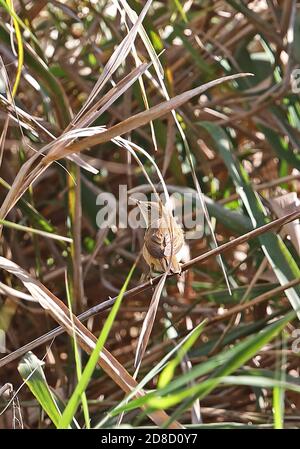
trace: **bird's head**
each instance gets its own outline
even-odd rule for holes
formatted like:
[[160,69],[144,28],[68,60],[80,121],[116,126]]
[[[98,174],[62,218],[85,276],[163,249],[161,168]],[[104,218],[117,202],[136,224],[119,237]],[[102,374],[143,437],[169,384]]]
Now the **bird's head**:
[[161,203],[150,201],[142,201],[132,197],[129,198],[138,206],[143,217],[146,223],[147,227],[151,224],[157,222],[159,218],[161,218],[163,213],[163,211],[162,213],[163,207]]

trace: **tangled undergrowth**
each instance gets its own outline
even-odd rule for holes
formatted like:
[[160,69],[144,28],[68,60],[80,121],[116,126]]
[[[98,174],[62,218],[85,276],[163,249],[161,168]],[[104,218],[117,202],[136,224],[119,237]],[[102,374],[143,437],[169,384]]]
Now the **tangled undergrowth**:
[[[61,0],[57,1],[0,0],[0,120],[1,248],[0,319],[2,355],[0,362],[0,428],[96,427],[117,426],[118,419],[130,426],[211,427],[300,427],[298,314],[300,309],[299,216],[300,57],[299,53],[300,5],[296,0],[212,1]],[[192,218],[201,218],[201,236],[187,239],[184,276],[178,281],[174,275],[140,283],[147,266],[140,255],[145,230],[121,225],[119,218],[103,228],[102,197],[111,202],[113,194],[121,208],[136,191],[149,195],[155,191],[193,198]],[[135,379],[135,356],[139,343],[145,350]],[[70,308],[76,316],[85,312],[83,324],[68,315]],[[97,348],[103,355],[88,358],[98,337]],[[288,216],[263,230],[251,233],[273,220]],[[38,339],[58,325],[64,330]],[[126,186],[126,197],[120,197],[120,186]],[[72,393],[77,387],[78,401]]]

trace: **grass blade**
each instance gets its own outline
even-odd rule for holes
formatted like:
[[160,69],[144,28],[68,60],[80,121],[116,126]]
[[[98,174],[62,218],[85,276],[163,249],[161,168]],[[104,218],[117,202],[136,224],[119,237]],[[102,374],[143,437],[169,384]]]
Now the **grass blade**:
[[18,370],[24,381],[54,424],[57,428],[61,415],[58,405],[55,400],[48,385],[45,375],[41,367],[43,363],[31,352],[28,352],[21,360],[18,366]]
[[80,399],[86,388],[94,371],[99,358],[99,354],[103,348],[121,303],[123,297],[135,268],[134,264],[126,279],[115,303],[109,314],[98,339],[94,349],[90,356],[86,366],[74,391],[63,413],[59,422],[59,428],[68,428],[76,412]]

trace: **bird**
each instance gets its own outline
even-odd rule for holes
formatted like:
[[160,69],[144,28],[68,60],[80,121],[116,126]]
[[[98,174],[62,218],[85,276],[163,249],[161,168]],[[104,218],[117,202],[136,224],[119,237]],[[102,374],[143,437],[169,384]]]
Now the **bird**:
[[150,280],[152,277],[153,272],[165,272],[169,269],[171,273],[177,274],[181,275],[181,267],[180,262],[182,255],[182,251],[184,244],[184,233],[182,229],[175,219],[173,215],[162,203],[151,201],[142,201],[134,199],[146,223],[147,228],[144,237],[144,242],[142,252],[144,258],[150,269]]

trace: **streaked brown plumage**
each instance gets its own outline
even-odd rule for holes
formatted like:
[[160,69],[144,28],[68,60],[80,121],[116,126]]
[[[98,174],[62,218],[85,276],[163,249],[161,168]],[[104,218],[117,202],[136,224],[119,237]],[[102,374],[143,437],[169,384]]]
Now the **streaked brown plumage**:
[[184,244],[184,235],[182,230],[171,213],[163,206],[155,202],[150,202],[136,201],[146,221],[147,227],[144,238],[143,252],[143,256],[150,268],[150,274],[153,271],[166,272],[170,263],[170,271],[174,273],[181,273],[180,261],[181,257],[180,251]]

